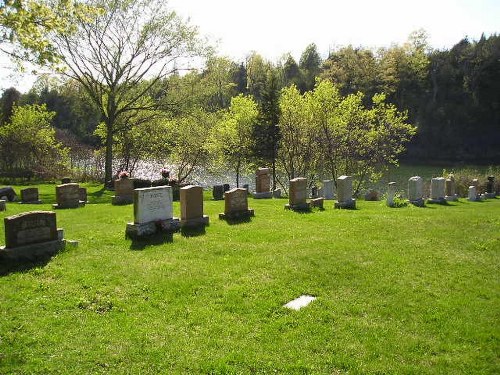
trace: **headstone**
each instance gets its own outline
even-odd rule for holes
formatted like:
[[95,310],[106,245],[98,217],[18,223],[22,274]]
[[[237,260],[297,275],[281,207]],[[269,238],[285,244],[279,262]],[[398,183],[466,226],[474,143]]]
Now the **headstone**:
[[256,190],[253,196],[256,199],[272,198],[273,194],[270,190],[271,182],[271,176],[269,168],[259,168],[256,172]]
[[246,191],[247,189],[247,195],[249,192],[249,184],[245,184],[242,186]]
[[151,235],[160,232],[175,232],[179,227],[179,219],[173,217],[173,202],[172,187],[168,186],[160,186],[156,187],[144,188],[134,190],[134,223],[127,223],[126,232],[126,236],[132,238],[139,238]]
[[10,202],[14,201],[16,199],[17,195],[12,187],[8,186],[6,187],[0,188],[0,198],[2,198],[3,200],[4,197]]
[[65,177],[61,179],[61,184],[67,184],[71,183],[71,178],[67,177]]
[[449,175],[445,182],[445,199],[448,201],[457,201],[458,199],[458,194],[456,194],[456,184],[455,179],[453,175]]
[[318,198],[319,196],[319,190],[317,186],[315,184],[313,187],[312,185],[311,192],[311,198],[314,199]]
[[64,184],[56,186],[56,201],[57,203],[52,206],[56,209],[71,208],[77,208],[86,204],[80,200],[79,185],[76,183],[70,183],[68,184]]
[[203,188],[199,186],[188,185],[188,186],[180,188],[181,221],[180,222],[181,227],[195,227],[204,226],[209,224],[209,217],[203,214]]
[[242,188],[234,188],[224,193],[225,207],[224,213],[219,214],[219,219],[236,219],[247,218],[254,215],[254,210],[248,208],[248,196],[246,190]]
[[32,261],[45,254],[53,254],[64,248],[65,244],[63,237],[63,230],[56,227],[56,213],[48,211],[32,211],[4,218],[5,230],[5,247],[0,248],[0,263],[4,262],[25,260]]
[[80,201],[87,203],[87,189],[83,187],[80,187],[79,190],[79,197]]
[[322,193],[323,198],[327,200],[333,200],[334,198],[334,190],[335,186],[334,184],[334,180],[323,180]]
[[369,190],[365,195],[365,201],[378,201],[379,199],[379,195],[378,191],[374,190]]
[[21,202],[19,203],[38,204],[42,203],[42,202],[39,198],[39,192],[38,188],[32,187],[34,188],[26,188],[21,190],[20,192],[21,198]]
[[212,192],[214,201],[215,200],[220,200],[224,199],[224,186],[222,185],[214,185]]
[[114,181],[115,196],[112,199],[112,205],[121,205],[130,204],[134,202],[134,183],[133,179],[127,178],[120,178],[115,180]]
[[471,201],[477,201],[478,199],[477,189],[476,186],[472,185],[470,187],[469,185],[468,196],[468,200]]
[[223,188],[224,192],[226,192],[230,190],[230,185],[228,184],[223,184]]
[[293,179],[289,181],[290,186],[289,187],[289,203],[284,208],[295,210],[306,210],[310,208],[310,206],[307,202],[307,178],[298,177]]
[[0,211],[6,211],[6,200],[0,199]]
[[352,176],[340,176],[337,180],[337,200],[334,205],[335,208],[339,208],[356,209],[356,201],[352,197]]
[[274,190],[273,189],[272,194],[273,198],[281,198],[282,193],[281,189],[278,188]]
[[442,204],[446,202],[445,197],[445,178],[441,177],[431,178],[430,194],[430,198],[428,199],[428,203],[435,203]]
[[485,197],[490,199],[496,197],[496,194],[494,185],[495,181],[495,177],[493,176],[488,176],[487,179],[488,181],[486,185],[486,190]]
[[409,179],[408,184],[408,198],[410,203],[414,205],[422,208],[425,204],[423,197],[423,179],[419,176],[414,176]]
[[324,198],[322,197],[317,197],[319,198],[315,198],[311,199],[310,203],[311,207],[315,207],[320,209],[324,209]]
[[396,206],[395,205],[394,200],[396,192],[396,182],[390,182],[388,183],[387,198],[387,206],[392,207]]

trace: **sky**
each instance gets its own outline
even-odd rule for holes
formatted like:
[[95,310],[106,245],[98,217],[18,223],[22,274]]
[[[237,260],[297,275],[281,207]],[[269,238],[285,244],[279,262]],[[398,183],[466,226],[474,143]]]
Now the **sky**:
[[[429,36],[428,41],[431,47],[437,49],[448,49],[465,37],[477,41],[483,32],[488,36],[494,33],[500,34],[500,0],[348,0],[342,1],[328,0],[168,0],[170,7],[191,24],[198,26],[200,34],[209,38],[210,42],[217,46],[218,55],[226,56],[238,62],[244,61],[246,56],[255,51],[270,61],[276,62],[286,53],[291,53],[296,60],[310,43],[315,43],[321,56],[327,57],[329,51],[351,44],[355,47],[377,48],[404,43],[411,32],[423,28]],[[33,77],[24,79],[17,74],[13,74],[6,60],[0,58],[0,90],[13,86],[24,92],[32,85]]]

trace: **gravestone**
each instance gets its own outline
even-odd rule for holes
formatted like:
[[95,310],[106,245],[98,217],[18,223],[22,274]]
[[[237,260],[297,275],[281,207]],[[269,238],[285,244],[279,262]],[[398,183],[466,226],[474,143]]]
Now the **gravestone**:
[[80,187],[79,190],[79,197],[80,201],[87,203],[87,189],[83,187]]
[[4,199],[9,201],[10,202],[14,201],[17,197],[17,195],[12,187],[8,186],[6,187],[0,188],[0,199]]
[[234,188],[224,193],[225,207],[224,213],[219,214],[219,219],[230,219],[228,220],[247,218],[254,215],[254,210],[248,208],[248,195],[245,189],[241,188]]
[[445,182],[445,199],[448,201],[457,201],[458,199],[458,194],[456,194],[456,184],[455,179],[453,175],[449,175]]
[[61,184],[67,184],[71,183],[71,178],[67,177],[65,177],[61,179]]
[[337,180],[337,200],[334,205],[334,208],[344,209],[356,209],[356,200],[352,198],[352,176],[340,176]]
[[274,190],[273,189],[272,194],[273,198],[281,198],[282,193],[281,189],[278,188]]
[[271,176],[269,168],[259,168],[256,172],[256,190],[253,196],[256,199],[263,199],[272,198],[274,194],[270,191],[271,183]]
[[112,205],[123,205],[130,204],[134,202],[134,183],[133,179],[127,178],[120,178],[114,181],[115,196],[112,197]]
[[321,195],[324,199],[329,200],[333,200],[334,198],[334,191],[335,189],[334,180],[323,180],[322,193]]
[[408,181],[408,198],[410,203],[414,205],[422,208],[425,204],[423,197],[423,179],[419,176],[412,176]]
[[226,192],[230,190],[230,185],[228,184],[223,184],[223,191]]
[[63,230],[56,227],[56,213],[48,211],[31,211],[4,218],[5,232],[5,242],[6,246],[0,248],[0,263],[6,262],[33,261],[42,256],[55,254],[57,252],[64,249],[66,242],[63,238]]
[[222,185],[214,185],[213,188],[212,193],[214,201],[215,200],[220,200],[224,199],[224,186]]
[[477,190],[476,186],[472,185],[470,187],[469,185],[468,196],[468,200],[471,201],[477,201],[479,200],[477,192]]
[[29,188],[23,189],[20,191],[21,199],[20,203],[37,204],[41,204],[42,202],[39,198],[39,192],[38,188],[32,187],[34,188]]
[[319,198],[319,190],[318,186],[314,185],[313,185],[311,189],[311,198],[314,199]]
[[442,204],[446,202],[445,197],[445,178],[441,177],[431,178],[430,194],[430,198],[428,199],[428,203],[433,203]]
[[209,224],[209,218],[207,215],[203,215],[203,188],[200,186],[190,185],[180,188],[180,196],[181,218],[180,223],[181,227],[195,227],[204,226]]
[[56,186],[56,201],[57,203],[53,205],[53,209],[77,208],[86,204],[80,200],[79,185],[76,183],[69,183]]
[[395,205],[394,200],[396,192],[396,182],[390,182],[388,183],[387,198],[387,203],[386,201],[387,206],[392,207],[396,206]]
[[289,181],[289,203],[284,208],[295,210],[307,210],[310,208],[310,204],[307,201],[307,178],[298,177],[293,179]]
[[321,209],[321,210],[324,209],[324,198],[322,197],[317,197],[319,198],[314,198],[310,200],[310,205],[311,207],[315,207]]
[[369,190],[365,195],[365,201],[378,201],[379,199],[379,192],[375,190],[371,189],[373,190]]
[[134,189],[134,222],[126,225],[126,236],[133,239],[145,237],[160,232],[173,232],[180,228],[179,218],[173,218],[173,198],[172,187],[168,186],[160,186],[156,187]]
[[488,176],[487,179],[488,181],[486,185],[486,193],[484,194],[485,198],[489,198],[489,199],[497,197],[496,196],[496,194],[494,186],[495,178],[494,176]]
[[6,211],[6,200],[0,199],[0,211]]

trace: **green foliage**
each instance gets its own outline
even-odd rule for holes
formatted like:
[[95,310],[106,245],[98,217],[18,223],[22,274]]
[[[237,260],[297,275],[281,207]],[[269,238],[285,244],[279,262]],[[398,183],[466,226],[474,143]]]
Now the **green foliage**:
[[8,171],[14,169],[32,171],[37,176],[43,178],[52,178],[63,175],[66,171],[68,150],[55,140],[55,129],[51,126],[51,122],[55,114],[47,111],[45,106],[32,105],[30,106],[14,107],[10,122],[0,127],[0,140],[1,170]]
[[469,186],[473,185],[473,180],[478,179],[478,193],[485,193],[488,180],[487,181],[488,176],[495,176],[494,191],[500,192],[500,166],[491,166],[482,170],[473,167],[450,169],[452,170],[443,170],[442,177],[448,178],[450,174],[454,177],[456,185],[456,192],[461,197],[467,197]]

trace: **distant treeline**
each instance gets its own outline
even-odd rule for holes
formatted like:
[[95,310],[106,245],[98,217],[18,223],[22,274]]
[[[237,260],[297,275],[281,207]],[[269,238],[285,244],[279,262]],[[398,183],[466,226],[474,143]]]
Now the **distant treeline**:
[[[365,94],[364,101],[369,107],[373,94],[386,93],[387,102],[394,103],[399,110],[408,110],[409,122],[418,127],[418,134],[409,145],[403,159],[410,162],[467,162],[500,164],[500,36],[483,36],[477,41],[464,39],[448,50],[432,50],[427,44],[425,31],[411,33],[407,43],[377,50],[348,46],[331,51],[326,60],[322,60],[314,44],[308,45],[297,62],[289,53],[276,63],[269,62],[254,52],[241,64],[222,57],[212,57],[203,70],[170,77],[157,90],[159,97],[166,91],[182,92],[185,96],[170,94],[178,102],[170,110],[173,116],[187,105],[199,106],[214,112],[229,106],[231,98],[239,94],[250,94],[261,106],[264,94],[276,88],[267,87],[270,81],[280,89],[294,84],[302,93],[313,89],[317,77],[335,82],[342,95],[360,92]],[[5,90],[1,98],[2,122],[7,123],[14,104],[46,104],[48,110],[56,112],[53,123],[56,128],[63,129],[82,143],[97,146],[101,138],[94,137],[94,131],[100,120],[100,113],[87,98],[81,87],[74,82],[56,82],[43,76],[27,94],[21,94],[14,88]],[[279,77],[277,81],[268,79],[269,74]],[[196,92],[186,89],[191,85]]]

